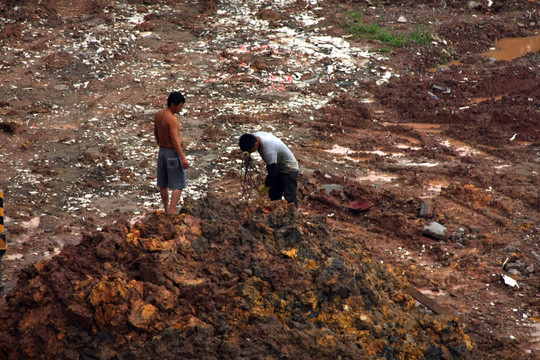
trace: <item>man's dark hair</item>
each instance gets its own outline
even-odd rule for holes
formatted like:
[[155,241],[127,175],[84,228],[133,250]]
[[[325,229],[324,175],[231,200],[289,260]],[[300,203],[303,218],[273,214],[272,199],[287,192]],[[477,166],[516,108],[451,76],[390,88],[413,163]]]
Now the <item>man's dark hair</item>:
[[175,91],[171,93],[170,94],[167,101],[167,105],[170,106],[173,104],[178,105],[181,103],[185,103],[185,97],[179,92]]
[[249,151],[255,146],[257,142],[257,138],[255,135],[249,134],[243,134],[239,139],[239,145],[241,150],[244,151]]

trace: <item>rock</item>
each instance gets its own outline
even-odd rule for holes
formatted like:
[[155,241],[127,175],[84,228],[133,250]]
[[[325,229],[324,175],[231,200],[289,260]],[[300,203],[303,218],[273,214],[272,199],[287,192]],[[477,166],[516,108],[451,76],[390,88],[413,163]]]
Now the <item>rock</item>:
[[516,276],[520,276],[522,275],[520,271],[516,269],[511,269],[507,272],[510,274]]
[[154,306],[150,304],[147,304],[141,301],[137,301],[133,306],[131,313],[129,316],[129,322],[134,326],[140,329],[144,330],[148,329],[151,323],[158,318],[158,309]]
[[419,216],[423,218],[430,218],[433,216],[434,212],[434,207],[433,203],[428,201],[422,204],[419,212]]
[[462,243],[465,235],[464,231],[457,230],[452,232],[449,237],[451,241],[458,243]]
[[445,240],[446,238],[446,227],[436,222],[431,222],[431,223],[425,226],[424,227],[422,233],[424,236],[439,240]]
[[475,234],[479,233],[482,230],[481,227],[472,225],[468,227],[470,228],[469,229],[470,233]]
[[471,1],[466,5],[471,9],[480,9],[482,6],[482,4],[476,1]]
[[335,184],[324,184],[326,185],[322,185],[321,188],[324,189],[327,195],[331,195],[333,191],[340,193],[343,191],[343,187],[341,185]]
[[518,260],[517,261],[509,262],[506,263],[504,267],[504,269],[510,273],[511,273],[511,270],[516,270],[522,273],[525,271],[526,266],[522,261]]

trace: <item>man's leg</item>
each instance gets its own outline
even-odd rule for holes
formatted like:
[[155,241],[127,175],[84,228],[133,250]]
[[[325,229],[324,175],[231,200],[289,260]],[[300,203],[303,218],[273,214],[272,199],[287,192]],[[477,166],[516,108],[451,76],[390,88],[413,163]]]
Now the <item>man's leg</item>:
[[160,189],[160,193],[165,212],[168,212],[168,201],[169,203],[168,194],[168,187],[161,187]]
[[283,186],[284,196],[286,200],[290,203],[294,203],[298,208],[297,193],[297,180],[298,172],[291,172],[293,173],[281,174],[280,172],[280,176],[283,176]]
[[176,214],[176,208],[179,201],[182,193],[182,189],[174,189],[172,190],[170,206],[168,212],[170,214]]
[[281,200],[283,195],[283,185],[280,172],[278,174],[277,178],[274,183],[270,188],[268,193],[270,200],[274,201],[277,200]]

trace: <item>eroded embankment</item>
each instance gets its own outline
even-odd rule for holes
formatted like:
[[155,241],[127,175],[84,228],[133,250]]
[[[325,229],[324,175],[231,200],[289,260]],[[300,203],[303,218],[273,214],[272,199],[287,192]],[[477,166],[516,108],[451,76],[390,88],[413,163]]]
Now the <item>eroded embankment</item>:
[[361,247],[328,233],[323,220],[301,218],[294,208],[278,201],[258,207],[222,197],[213,196],[185,206],[183,213],[172,218],[157,212],[133,225],[117,224],[91,236],[85,236],[79,245],[67,247],[49,262],[37,263],[23,271],[17,286],[7,297],[0,321],[0,357],[4,359],[35,358],[139,358],[276,358],[305,359],[311,358],[468,359],[471,345],[457,318],[430,314],[418,309],[413,299],[405,293],[407,282],[366,254]]

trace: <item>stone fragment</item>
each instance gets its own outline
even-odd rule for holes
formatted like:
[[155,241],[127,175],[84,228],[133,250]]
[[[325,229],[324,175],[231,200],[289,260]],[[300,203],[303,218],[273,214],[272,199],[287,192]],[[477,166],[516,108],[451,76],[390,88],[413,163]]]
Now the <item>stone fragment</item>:
[[419,216],[423,218],[430,218],[433,216],[434,212],[434,207],[433,203],[428,201],[422,204],[420,209]]
[[424,236],[439,240],[445,240],[446,238],[446,227],[434,221],[424,227],[422,233]]
[[147,304],[141,301],[137,301],[134,305],[132,309],[131,313],[129,317],[129,322],[134,326],[141,329],[148,329],[150,325],[153,321],[157,319],[158,315],[158,309],[154,306],[150,304]]
[[397,20],[398,23],[407,23],[407,19],[403,16],[400,16]]
[[480,9],[482,5],[481,4],[480,2],[476,1],[471,1],[468,3],[468,7],[471,9]]

